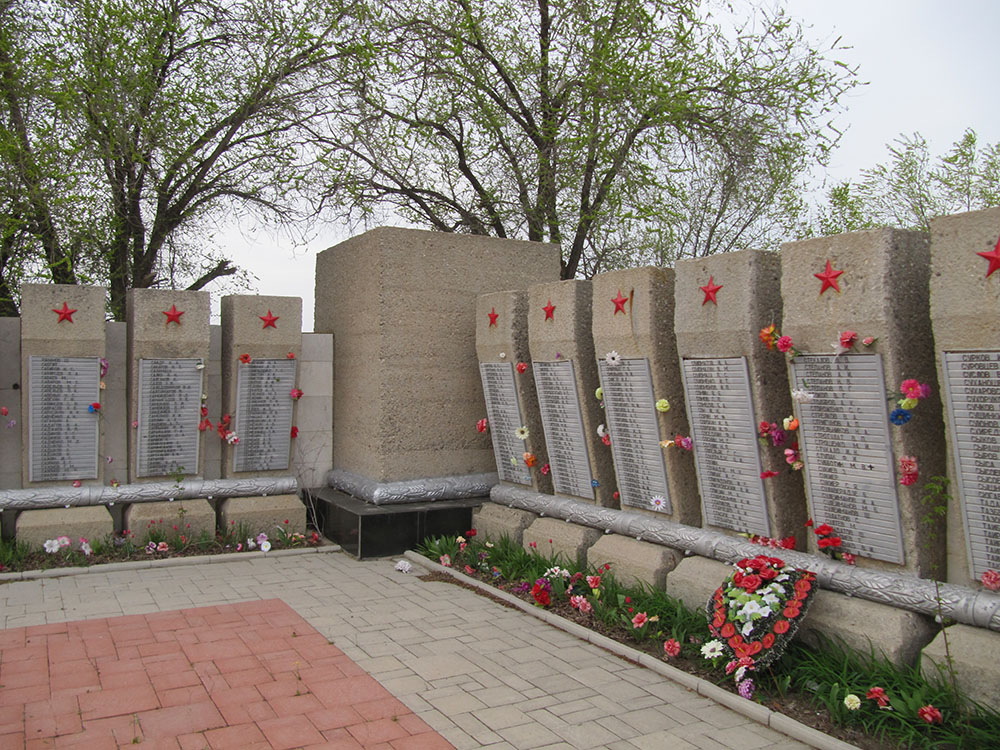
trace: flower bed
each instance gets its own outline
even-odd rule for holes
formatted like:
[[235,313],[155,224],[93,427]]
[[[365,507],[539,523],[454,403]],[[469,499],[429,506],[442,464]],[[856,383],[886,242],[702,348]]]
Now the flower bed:
[[944,679],[927,681],[917,668],[898,668],[886,660],[855,654],[827,640],[814,647],[791,639],[815,591],[813,574],[785,566],[779,557],[761,556],[740,561],[701,612],[693,612],[679,602],[649,587],[624,587],[615,582],[610,565],[582,571],[554,554],[524,549],[506,539],[487,541],[471,530],[463,536],[426,539],[419,551],[430,559],[639,650],[814,727],[863,748],[905,747],[1000,748],[1000,711],[976,704],[955,693]]

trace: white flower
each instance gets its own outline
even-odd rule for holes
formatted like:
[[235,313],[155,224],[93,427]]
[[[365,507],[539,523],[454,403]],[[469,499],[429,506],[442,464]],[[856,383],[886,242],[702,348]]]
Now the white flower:
[[495,545],[491,542],[485,542],[485,546],[488,548],[493,548],[494,546]]
[[809,403],[813,401],[816,395],[804,389],[793,389],[791,392],[792,399],[799,403]]
[[93,551],[88,541],[82,541],[80,547],[82,553],[86,556],[90,556],[93,552]]
[[651,499],[650,503],[654,510],[663,510],[665,507],[666,501],[663,497],[658,495],[654,495]]
[[724,647],[721,641],[717,640],[713,640],[704,644],[701,649],[702,656],[707,659],[712,659],[722,657],[724,654]]
[[749,636],[753,632],[754,626],[753,621],[747,621],[743,626],[741,630],[743,636]]
[[506,353],[504,352],[500,352],[498,356],[502,360],[506,358]]
[[248,548],[251,549],[255,549],[257,545],[253,538],[248,538],[246,543]]
[[602,423],[597,426],[597,435],[603,439],[608,433],[605,424]]
[[738,683],[742,681],[747,669],[747,666],[741,666],[735,671],[734,675],[735,681]]
[[847,352],[852,348],[848,347],[844,347],[839,343],[841,342],[837,342],[833,344],[834,352],[837,357]]
[[858,710],[861,705],[861,700],[857,695],[853,694],[847,694],[844,699],[844,704],[849,710],[854,711]]
[[462,536],[458,536],[457,535],[456,540],[458,543],[462,543],[466,542],[466,539]]
[[526,440],[529,436],[529,429],[525,426],[521,426],[515,430],[515,435],[517,439],[522,440]]
[[58,540],[54,539],[51,539],[44,542],[44,548],[47,553],[53,553],[58,552],[60,548],[60,544]]
[[205,366],[204,362],[199,362],[195,364],[195,369],[197,370],[201,370],[205,368]]
[[406,560],[399,560],[395,566],[395,570],[405,573],[410,573],[412,570],[412,565]]
[[621,362],[621,357],[617,351],[613,350],[605,354],[605,360],[608,365],[615,366],[619,365]]
[[271,547],[271,543],[270,542],[265,540],[260,546],[261,551],[266,553],[266,552],[270,551]]

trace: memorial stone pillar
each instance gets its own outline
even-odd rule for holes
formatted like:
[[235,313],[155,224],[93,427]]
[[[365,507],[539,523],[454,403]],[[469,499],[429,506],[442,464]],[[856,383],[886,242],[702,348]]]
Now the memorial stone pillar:
[[[25,284],[21,288],[21,393],[22,475],[24,488],[48,484],[59,486],[102,483],[104,478],[102,414],[102,360],[105,354],[105,288],[73,285]],[[62,535],[75,537],[100,538],[114,529],[110,514],[102,507],[24,511],[16,521],[17,536],[23,540],[38,543]]]
[[[929,244],[926,235],[896,230],[875,230],[785,244],[782,249],[783,326],[771,338],[775,347],[788,350],[790,380],[795,400],[808,501],[814,524],[829,524],[842,546],[829,548],[857,556],[859,564],[908,571],[925,577],[943,571],[943,545],[934,537],[940,530],[926,525],[921,500],[927,478],[944,473],[943,428],[927,296],[930,263]],[[815,550],[818,536],[809,533]]]
[[674,271],[649,267],[598,274],[593,280],[593,336],[611,444],[622,507],[660,515],[695,527],[702,522],[692,455],[683,445],[664,446],[660,443],[690,437],[674,333]]
[[[292,445],[298,400],[304,395],[298,384],[298,362],[302,348],[302,298],[252,295],[228,295],[221,299],[222,353],[222,414],[215,420],[216,435],[225,441],[222,457],[222,476],[226,478],[293,474]],[[305,530],[305,508],[295,495],[284,495],[273,498],[233,498],[219,504],[220,525],[227,526],[242,522],[273,532],[273,525],[299,533]]]
[[[759,330],[781,319],[781,256],[776,253],[746,250],[676,262],[675,325],[705,527],[717,530],[785,539],[794,536],[801,543],[807,514],[801,472],[793,469],[783,451],[797,448],[797,431],[785,427],[783,420],[794,413],[784,359],[760,345]],[[776,425],[776,435],[766,434],[761,445],[759,425],[761,421]]]
[[945,398],[949,493],[956,501],[948,503],[948,581],[968,586],[980,581],[983,575],[1000,572],[1000,338],[996,332],[1000,315],[1000,208],[937,218],[931,224],[930,307],[940,380]]

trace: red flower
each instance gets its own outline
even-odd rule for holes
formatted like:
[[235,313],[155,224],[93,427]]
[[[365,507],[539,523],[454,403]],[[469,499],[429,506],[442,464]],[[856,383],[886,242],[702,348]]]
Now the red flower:
[[883,687],[874,686],[867,691],[866,698],[870,700],[876,700],[880,708],[888,707],[890,701]]
[[730,622],[726,622],[723,626],[720,632],[720,635],[725,638],[731,638],[735,633],[735,626]]
[[293,426],[292,425],[290,434],[291,438],[297,438],[298,434],[298,430],[297,426]]
[[523,455],[523,459],[525,463],[529,468],[534,466],[537,461],[537,457],[533,454],[529,452],[525,452]]
[[672,638],[671,638],[664,642],[664,652],[669,657],[677,657],[680,653],[681,647],[679,642]]
[[297,388],[293,388],[290,392],[290,397],[294,400],[298,400],[305,394],[302,390]]
[[294,352],[288,352],[286,356],[288,360],[294,360],[295,356]]
[[774,624],[773,629],[774,633],[778,634],[782,634],[786,633],[790,628],[790,623],[786,620],[779,620]]
[[244,364],[249,364],[251,361],[251,356],[246,353],[239,355],[239,361]]
[[819,548],[833,547],[837,547],[841,546],[842,542],[841,537],[827,537],[829,538],[819,539],[818,544]]
[[207,417],[208,415],[208,410],[207,406],[202,405],[200,411],[202,417]]
[[811,518],[806,521],[804,525],[804,526],[808,527],[812,527],[813,525],[813,521]]
[[796,540],[794,536],[790,536],[780,540],[780,546],[785,549],[794,549],[796,545]]
[[[783,616],[789,619],[793,619],[799,615],[800,611],[799,607],[792,606],[791,602],[788,607],[787,605],[782,612]],[[795,603],[797,604],[800,602],[796,601]]]
[[764,648],[771,648],[775,641],[775,637],[773,633],[766,633],[763,637],[761,642]]
[[773,567],[764,567],[759,572],[760,577],[765,581],[771,580],[777,577],[778,573]]
[[942,724],[942,716],[941,711],[932,705],[928,704],[920,708],[917,713],[919,718],[930,724]]
[[793,343],[792,339],[788,336],[782,336],[776,340],[776,346],[779,351],[783,353],[787,353],[793,349]]
[[550,465],[551,464],[547,463],[542,466],[540,470],[543,475],[547,475],[550,473],[551,469]]
[[768,479],[778,475],[779,472],[771,470],[766,470],[760,473],[760,477],[763,479]]
[[204,417],[199,424],[199,430],[204,431],[213,429],[213,423],[208,419]]
[[1000,572],[993,570],[987,570],[981,576],[980,581],[984,587],[991,591],[995,591],[1000,590]]
[[527,363],[523,362],[517,362],[516,369],[519,374],[523,374],[528,368]]
[[840,333],[840,346],[845,349],[849,349],[853,347],[858,338],[858,333],[848,330]]
[[824,523],[814,529],[814,533],[821,536],[826,535],[833,533],[834,529],[828,524]]
[[758,589],[763,582],[761,576],[754,574],[743,576],[743,579],[739,586],[752,593]]
[[476,536],[478,532],[474,528],[467,531],[464,536],[468,538],[472,538]]
[[477,422],[477,432],[483,433],[487,431],[488,427],[488,421],[485,417]]

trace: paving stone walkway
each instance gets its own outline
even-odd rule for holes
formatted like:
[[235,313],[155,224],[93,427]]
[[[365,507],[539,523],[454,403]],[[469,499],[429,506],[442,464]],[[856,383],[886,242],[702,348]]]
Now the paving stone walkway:
[[[460,750],[479,748],[522,750],[567,748],[749,750],[756,748],[783,750],[809,747],[750,720],[651,671],[632,664],[527,615],[452,584],[420,581],[415,573],[399,573],[388,560],[360,562],[341,552],[205,563],[189,557],[181,566],[90,573],[0,584],[0,628],[8,631],[42,625],[212,607],[246,616],[288,606],[336,649],[324,653],[322,643],[303,657],[317,673],[341,653],[399,700],[414,716],[406,737],[340,735],[309,743],[267,735],[258,722],[257,729],[273,747],[385,748],[442,747],[423,722]],[[11,728],[13,697],[0,689],[0,749],[22,747]],[[197,733],[195,727],[178,715],[175,736],[145,739],[138,747],[188,748],[176,738]],[[221,748],[230,735],[205,733],[202,747]],[[234,716],[231,724],[251,733],[254,721]],[[302,713],[300,704],[282,719],[329,709],[320,705]],[[52,683],[60,680],[57,663],[52,665]],[[243,602],[251,603],[233,609],[222,606]],[[0,671],[8,661],[0,655]]]

